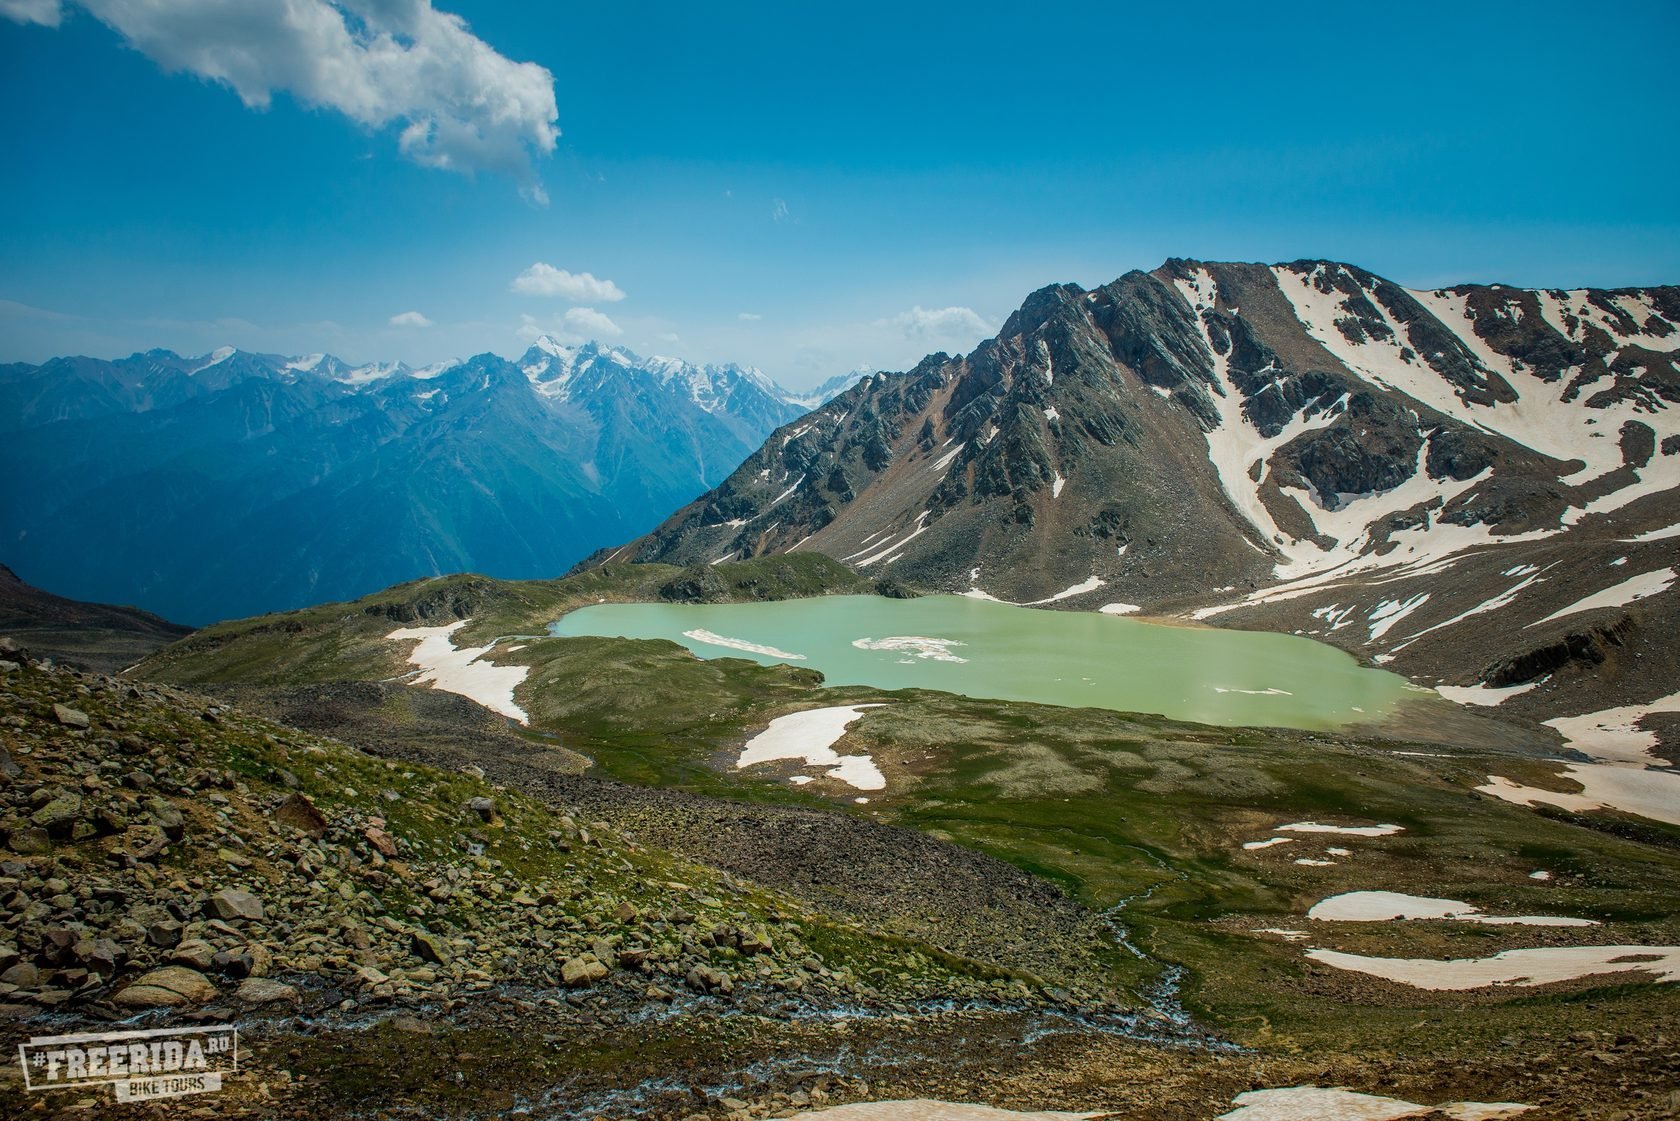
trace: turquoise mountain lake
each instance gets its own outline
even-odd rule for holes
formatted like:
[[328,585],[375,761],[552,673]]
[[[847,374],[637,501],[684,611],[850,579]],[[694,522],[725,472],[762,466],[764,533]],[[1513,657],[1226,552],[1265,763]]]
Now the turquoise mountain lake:
[[906,600],[869,596],[838,596],[771,602],[711,605],[657,604],[602,604],[573,611],[550,626],[552,635],[671,639],[704,658],[745,657],[767,665],[782,662],[820,670],[829,684],[934,689],[976,697],[1147,713],[1211,724],[1325,729],[1384,717],[1409,687],[1403,677],[1363,667],[1341,650],[1297,636],[1165,625],[1089,612],[1037,610],[958,596],[935,596]]

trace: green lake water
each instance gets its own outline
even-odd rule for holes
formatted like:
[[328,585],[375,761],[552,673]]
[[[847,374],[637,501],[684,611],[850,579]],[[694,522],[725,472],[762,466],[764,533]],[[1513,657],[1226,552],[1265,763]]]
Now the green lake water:
[[821,670],[828,684],[934,689],[976,697],[1146,713],[1211,724],[1325,729],[1384,717],[1410,687],[1401,676],[1362,667],[1341,650],[1297,636],[1165,625],[1089,612],[1037,610],[958,596],[893,599],[871,596],[842,596],[740,604],[603,604],[573,611],[549,627],[553,635],[669,639],[705,658],[738,657],[769,664],[781,662]]

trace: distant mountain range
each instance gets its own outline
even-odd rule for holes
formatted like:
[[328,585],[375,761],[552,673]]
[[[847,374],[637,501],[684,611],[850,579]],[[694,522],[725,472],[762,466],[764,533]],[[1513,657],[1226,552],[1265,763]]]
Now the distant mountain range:
[[736,365],[700,366],[592,343],[571,348],[544,337],[514,362],[489,354],[417,369],[398,363],[353,366],[325,353],[291,358],[224,348],[194,359],[157,349],[111,362],[79,357],[0,367],[0,557],[33,583],[79,599],[136,604],[174,619],[198,623],[355,597],[406,579],[465,570],[507,577],[554,576],[600,545],[633,536],[722,479],[771,432],[846,385],[845,377],[804,396],[788,392],[756,369]]
[[727,479],[644,537],[593,558],[699,564],[792,551],[821,551],[867,574],[965,594],[1125,613],[1140,610],[1316,635],[1413,675],[1497,687],[1593,688],[1648,699],[1670,693],[1680,671],[1671,637],[1680,615],[1675,563],[1680,532],[1680,288],[1538,291],[1488,284],[1412,291],[1351,265],[1311,259],[1273,266],[1173,260],[1090,291],[1064,284],[1034,292],[996,335],[965,357],[934,354],[906,374],[875,375],[774,435]]

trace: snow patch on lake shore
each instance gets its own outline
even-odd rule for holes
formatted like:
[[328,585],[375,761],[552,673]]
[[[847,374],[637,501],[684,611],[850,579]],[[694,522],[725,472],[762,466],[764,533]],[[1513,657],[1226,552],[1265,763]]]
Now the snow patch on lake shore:
[[1504,687],[1495,687],[1482,684],[1471,686],[1437,686],[1436,691],[1444,698],[1458,704],[1485,707],[1497,706],[1510,697],[1522,694],[1538,687],[1540,680],[1522,684]]
[[742,769],[759,763],[800,758],[809,766],[831,768],[824,773],[859,790],[880,790],[886,787],[885,777],[869,755],[841,756],[832,748],[845,734],[848,727],[869,708],[882,707],[879,703],[819,708],[788,714],[772,720],[766,729],[746,743],[736,763],[736,769]]

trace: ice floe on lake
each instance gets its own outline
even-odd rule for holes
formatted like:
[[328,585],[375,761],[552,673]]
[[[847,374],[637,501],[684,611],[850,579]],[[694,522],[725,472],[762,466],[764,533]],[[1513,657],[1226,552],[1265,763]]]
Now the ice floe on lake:
[[809,766],[831,768],[824,773],[859,790],[880,790],[885,788],[886,779],[869,755],[840,756],[832,747],[845,735],[848,727],[868,709],[883,706],[878,703],[818,708],[789,714],[773,719],[765,730],[747,742],[736,762],[736,769],[742,769],[759,763],[800,758]]
[[891,636],[878,639],[869,637],[853,640],[851,646],[862,650],[895,652],[908,654],[916,658],[945,662],[966,664],[968,660],[952,653],[950,647],[967,645],[956,640],[917,636]]
[[1560,916],[1493,916],[1466,902],[1442,898],[1424,897],[1382,890],[1349,892],[1329,897],[1314,905],[1306,914],[1309,919],[1324,921],[1355,922],[1409,920],[1447,920],[1494,925],[1516,925],[1581,927],[1600,925],[1593,920]]
[[467,624],[466,619],[448,625],[395,629],[385,637],[389,640],[419,640],[407,659],[421,669],[411,682],[464,696],[495,712],[524,724],[529,724],[529,714],[514,700],[514,690],[529,675],[530,667],[521,665],[501,666],[481,660],[494,644],[456,649],[452,635]]
[[705,629],[695,629],[682,632],[684,636],[696,642],[788,660],[806,660],[806,655],[784,651],[772,646],[758,644],[742,639],[727,637]]

